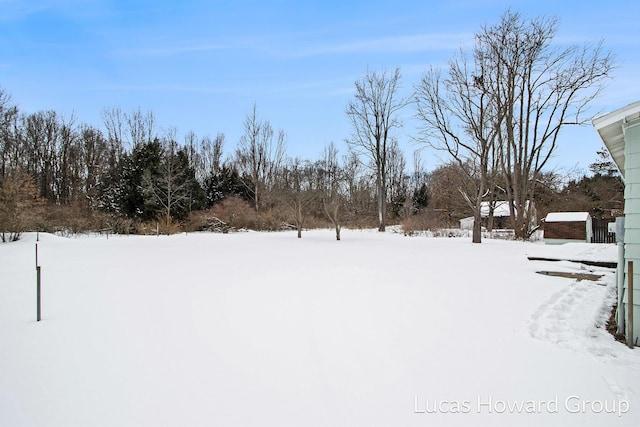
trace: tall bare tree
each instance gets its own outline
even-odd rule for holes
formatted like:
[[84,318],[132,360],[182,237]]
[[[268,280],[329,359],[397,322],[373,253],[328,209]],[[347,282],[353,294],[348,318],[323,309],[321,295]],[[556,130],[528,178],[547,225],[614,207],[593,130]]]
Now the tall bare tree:
[[283,131],[279,131],[276,141],[274,141],[274,131],[269,121],[264,121],[259,116],[255,103],[252,110],[245,118],[244,125],[244,133],[239,141],[236,153],[236,160],[239,171],[251,181],[246,187],[251,194],[257,213],[263,201],[264,195],[273,185],[277,172],[283,164],[285,153],[285,135]]
[[19,136],[23,154],[23,164],[24,170],[37,180],[37,185],[40,196],[48,200],[56,201],[55,177],[61,124],[60,118],[56,112],[49,110],[22,116],[20,125],[21,131]]
[[574,45],[564,48],[552,43],[557,31],[558,20],[554,18],[539,18],[527,21],[520,14],[507,11],[496,26],[484,26],[476,36],[472,57],[463,52],[450,61],[447,75],[444,79],[438,70],[429,71],[416,88],[418,109],[418,116],[423,120],[422,139],[437,149],[448,152],[475,185],[474,194],[466,194],[465,198],[473,208],[475,217],[474,242],[479,242],[480,203],[483,199],[494,200],[492,193],[496,183],[492,165],[499,167],[510,208],[512,224],[518,238],[527,238],[534,229],[531,225],[534,213],[533,198],[538,179],[557,145],[560,131],[566,125],[585,123],[585,108],[600,91],[613,66],[612,55],[603,49],[602,44],[580,46]]
[[218,133],[214,139],[207,136],[200,140],[199,151],[199,161],[196,165],[196,177],[201,183],[208,177],[217,174],[220,170],[222,166],[222,158],[225,139],[224,133]]
[[106,134],[110,149],[114,156],[113,162],[119,162],[123,153],[125,141],[124,137],[125,129],[125,116],[121,109],[117,107],[109,109],[104,109],[102,113],[102,118],[104,126],[106,130]]
[[392,133],[394,129],[399,128],[402,124],[398,117],[400,110],[407,105],[408,100],[398,97],[399,82],[401,77],[399,68],[396,68],[392,74],[386,71],[378,72],[368,72],[363,79],[355,82],[356,92],[353,99],[347,104],[346,113],[352,126],[353,132],[347,142],[352,150],[367,157],[375,173],[378,213],[379,231],[385,231],[386,221],[387,179],[387,170],[388,150],[393,136]]
[[94,208],[98,206],[99,187],[104,177],[108,172],[108,143],[101,131],[93,127],[84,124],[80,129],[80,143],[82,146],[82,161],[84,168],[83,193],[89,207]]
[[138,109],[130,113],[125,115],[126,123],[130,138],[130,143],[132,147],[135,147],[152,141],[156,137],[155,130],[155,117],[152,111],[148,111],[144,114],[139,107]]
[[55,167],[55,176],[54,193],[57,202],[61,204],[69,204],[73,201],[81,200],[80,190],[81,192],[83,173],[82,157],[81,153],[82,147],[79,142],[78,133],[75,124],[75,119],[72,115],[68,120],[61,118],[60,123],[59,137],[57,147],[57,159]]
[[14,103],[10,94],[0,87],[0,178],[4,177],[12,169],[16,169],[19,162],[19,154],[18,142],[16,139],[16,123],[18,116],[18,108]]
[[498,137],[500,164],[510,207],[512,223],[518,238],[527,238],[534,229],[532,222],[534,211],[532,201],[539,177],[558,145],[560,132],[565,126],[584,124],[590,117],[586,115],[589,104],[601,91],[614,66],[612,54],[604,49],[602,43],[594,45],[571,45],[563,47],[554,42],[558,29],[558,19],[545,17],[527,20],[518,13],[507,11],[496,25],[484,27],[476,36],[476,61],[483,64],[483,68],[477,76],[485,93],[489,94],[499,115],[494,121],[501,124]]
[[472,239],[474,243],[481,243],[481,204],[489,188],[487,184],[495,143],[500,127],[500,114],[496,109],[491,94],[484,91],[483,74],[484,64],[479,60],[470,65],[466,53],[462,52],[450,61],[446,76],[444,78],[440,70],[432,69],[425,74],[415,89],[417,115],[422,124],[420,140],[435,149],[446,153],[459,166],[458,170],[463,173],[461,182],[456,190],[460,192],[473,212],[474,220]]

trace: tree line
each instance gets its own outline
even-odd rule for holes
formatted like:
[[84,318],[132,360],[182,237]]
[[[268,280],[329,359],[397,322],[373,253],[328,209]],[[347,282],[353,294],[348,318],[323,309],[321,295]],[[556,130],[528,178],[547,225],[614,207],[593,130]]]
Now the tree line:
[[[31,113],[21,112],[6,91],[0,89],[0,223],[5,237],[26,228],[49,229],[80,218],[85,219],[78,228],[87,229],[109,228],[121,232],[136,232],[140,226],[156,224],[168,231],[187,222],[194,213],[206,212],[225,201],[234,211],[253,210],[253,228],[274,229],[284,225],[295,226],[300,232],[307,219],[334,225],[338,239],[342,223],[368,225],[375,194],[368,171],[353,152],[340,156],[335,144],[328,144],[315,160],[287,158],[284,131],[275,131],[269,121],[262,118],[256,105],[246,116],[243,123],[244,132],[235,150],[225,156],[225,135],[219,132],[215,137],[200,137],[190,131],[179,143],[174,127],[163,131],[157,127],[153,113],[137,110],[125,112],[118,108],[103,110],[103,128],[75,122],[74,117],[66,118],[53,111]],[[412,184],[399,150],[395,155],[392,187],[396,203],[404,203]],[[47,218],[47,212],[60,211],[60,217]]]
[[[602,88],[614,65],[612,56],[600,44],[561,47],[553,42],[558,26],[557,19],[539,18],[528,20],[509,10],[492,26],[484,26],[476,35],[473,49],[456,53],[445,70],[430,68],[415,85],[413,97],[399,97],[401,69],[370,71],[355,83],[355,94],[344,110],[353,132],[345,139],[350,150],[340,156],[335,144],[329,143],[315,159],[288,158],[285,130],[275,130],[254,105],[244,118],[242,135],[234,151],[225,154],[225,137],[222,132],[213,137],[189,133],[178,142],[176,128],[159,128],[152,112],[123,112],[120,108],[104,109],[101,127],[77,122],[54,111],[22,112],[6,90],[0,89],[0,232],[4,241],[29,228],[48,228],[80,218],[86,219],[78,228],[107,228],[121,232],[135,232],[154,223],[168,232],[179,227],[203,228],[222,215],[227,223],[241,216],[255,228],[276,229],[284,224],[297,228],[299,237],[304,224],[332,224],[339,240],[342,225],[375,225],[384,232],[387,221],[409,221],[421,216],[426,227],[449,226],[470,212],[474,217],[473,242],[481,242],[481,203],[506,200],[510,206],[512,227],[518,238],[527,238],[540,224],[533,220],[534,201],[543,203],[564,191],[545,168],[557,145],[561,128],[586,122],[585,109]],[[425,173],[418,155],[414,156],[411,173],[397,140],[401,112],[411,108],[421,124],[415,141],[446,154],[450,159],[431,173]]]

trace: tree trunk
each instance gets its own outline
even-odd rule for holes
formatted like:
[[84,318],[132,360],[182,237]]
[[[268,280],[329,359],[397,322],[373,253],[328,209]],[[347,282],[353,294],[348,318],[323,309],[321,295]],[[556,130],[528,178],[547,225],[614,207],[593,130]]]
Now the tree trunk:
[[488,204],[489,208],[487,226],[487,230],[490,234],[493,230],[494,220],[494,211],[496,207],[495,203],[491,198]]
[[474,222],[472,236],[472,242],[475,243],[481,243],[481,239],[482,237],[481,233],[482,227],[480,210],[476,209],[474,213]]
[[323,204],[324,210],[326,215],[334,226],[336,233],[336,240],[340,240],[341,227],[338,214],[339,212],[340,205],[338,201],[332,201],[331,206],[328,206],[327,202],[325,198],[323,198]]
[[382,177],[379,171],[377,176],[376,181],[378,197],[378,209],[379,223],[379,227],[378,232],[385,232],[386,226],[385,228],[386,204],[386,195],[384,191],[384,186],[385,184]]
[[254,191],[254,195],[255,209],[256,213],[259,213],[259,199],[258,186],[259,185],[255,184]]
[[[296,203],[296,219],[297,233],[297,237],[300,238],[302,237],[303,220],[302,205],[302,200],[298,199]],[[297,197],[301,197],[300,193]]]

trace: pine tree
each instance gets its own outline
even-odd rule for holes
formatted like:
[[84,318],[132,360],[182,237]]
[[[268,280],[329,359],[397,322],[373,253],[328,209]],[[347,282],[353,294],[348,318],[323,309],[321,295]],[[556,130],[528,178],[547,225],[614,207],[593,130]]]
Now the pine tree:
[[619,175],[618,169],[612,160],[610,156],[608,151],[603,147],[597,151],[598,159],[593,163],[589,165],[589,169],[594,175],[611,176],[615,176]]

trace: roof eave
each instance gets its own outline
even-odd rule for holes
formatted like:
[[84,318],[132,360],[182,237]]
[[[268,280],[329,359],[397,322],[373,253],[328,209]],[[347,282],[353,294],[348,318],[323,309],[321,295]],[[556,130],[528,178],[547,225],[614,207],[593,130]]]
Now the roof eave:
[[640,117],[640,102],[635,102],[612,112],[593,118],[592,123],[611,155],[624,180],[625,155],[624,157],[625,145],[623,126],[628,120]]

